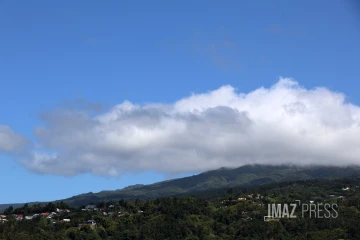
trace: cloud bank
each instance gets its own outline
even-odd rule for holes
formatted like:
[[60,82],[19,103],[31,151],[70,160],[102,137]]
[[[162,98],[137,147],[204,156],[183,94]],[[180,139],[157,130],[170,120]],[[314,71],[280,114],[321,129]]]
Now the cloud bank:
[[[43,115],[44,126],[36,127],[34,133],[38,141],[37,145],[46,151],[34,150],[31,159],[21,162],[28,168],[36,172],[59,175],[73,175],[85,172],[90,172],[97,175],[106,175],[117,176],[125,172],[149,170],[170,173],[203,171],[224,167],[237,167],[249,163],[270,164],[301,164],[345,165],[360,163],[360,107],[346,102],[343,94],[331,91],[325,88],[305,89],[292,79],[282,78],[270,88],[260,88],[248,93],[239,93],[231,85],[223,86],[216,90],[200,94],[196,94],[180,99],[172,104],[154,104],[138,105],[127,101],[115,106],[107,112],[92,116],[88,112],[72,109],[54,110]],[[9,130],[0,129],[0,149],[10,150],[16,148],[17,144],[4,144],[6,137],[14,134]]]

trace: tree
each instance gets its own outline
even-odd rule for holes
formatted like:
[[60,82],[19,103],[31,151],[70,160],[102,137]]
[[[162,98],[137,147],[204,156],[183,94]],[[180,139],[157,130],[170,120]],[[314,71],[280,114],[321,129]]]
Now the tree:
[[4,214],[7,215],[8,215],[12,214],[14,210],[13,206],[10,206],[4,210]]

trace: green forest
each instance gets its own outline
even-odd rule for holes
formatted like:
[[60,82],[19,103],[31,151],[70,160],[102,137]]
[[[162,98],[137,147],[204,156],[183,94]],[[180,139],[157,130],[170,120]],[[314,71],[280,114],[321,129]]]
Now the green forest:
[[[19,208],[8,207],[1,213],[0,232],[0,239],[19,240],[32,240],[69,239],[73,240],[122,239],[135,240],[166,239],[171,240],[178,239],[197,240],[264,239],[360,239],[360,215],[359,211],[360,189],[360,178],[345,178],[343,179],[320,179],[266,184],[255,187],[234,187],[202,192],[191,196],[175,196],[142,200],[124,201],[126,200],[90,202],[86,205],[78,207],[69,206],[63,202],[54,202],[45,204],[25,205]],[[297,199],[306,204],[307,202],[336,204],[338,214],[336,218],[313,218],[301,216],[300,207],[296,211],[297,218],[282,218],[275,221],[264,221],[269,203],[294,203]]]

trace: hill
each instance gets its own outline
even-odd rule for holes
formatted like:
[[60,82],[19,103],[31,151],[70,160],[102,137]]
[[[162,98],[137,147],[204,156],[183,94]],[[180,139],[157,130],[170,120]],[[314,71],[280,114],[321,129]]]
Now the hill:
[[[106,200],[118,200],[122,199],[126,200],[152,198],[180,195],[190,195],[204,191],[227,187],[242,186],[257,186],[267,183],[271,183],[309,179],[326,178],[342,178],[347,177],[360,176],[360,166],[339,167],[327,166],[308,166],[304,167],[288,165],[245,165],[241,167],[232,169],[226,168],[222,168],[215,170],[204,172],[197,175],[171,180],[164,181],[148,185],[143,185],[139,184],[127,187],[119,190],[109,191],[102,191],[98,193],[86,193],[62,200],[72,206],[86,205],[90,202],[94,202]],[[0,209],[6,208],[10,204],[1,204]]]
[[171,180],[156,183],[148,185],[137,185],[133,187],[112,191],[104,191],[97,193],[92,193],[84,194],[72,197],[64,200],[70,205],[77,206],[106,199],[109,200],[154,198],[159,197],[177,195],[190,195],[197,192],[225,187],[242,186],[254,186],[274,182],[290,181],[299,180],[321,178],[340,178],[360,175],[360,167],[328,167],[318,166],[304,167],[284,165],[277,166],[263,165],[247,165],[233,169],[223,168],[202,173],[197,175]]
[[[77,208],[70,208],[70,211],[60,211],[55,214],[34,216],[34,213],[55,212],[56,208],[69,209],[64,203],[31,206],[26,206],[6,212],[6,220],[0,224],[0,239],[32,240],[45,239],[134,239],[189,239],[224,239],[283,239],[300,240],[311,239],[315,240],[332,239],[360,239],[360,229],[357,224],[359,221],[360,177],[349,177],[336,179],[320,178],[314,179],[283,182],[274,182],[256,186],[224,188],[202,191],[193,196],[165,197],[135,201],[127,201],[99,202],[94,203],[101,209],[85,210],[81,207]],[[301,207],[295,207],[293,214],[296,218],[283,217],[264,221],[264,216],[268,216],[268,203],[293,203],[297,201],[305,204],[312,200],[320,211],[315,216]],[[324,211],[326,203],[332,205],[328,212]],[[21,215],[27,217],[20,222]],[[16,219],[13,214],[17,214]]]

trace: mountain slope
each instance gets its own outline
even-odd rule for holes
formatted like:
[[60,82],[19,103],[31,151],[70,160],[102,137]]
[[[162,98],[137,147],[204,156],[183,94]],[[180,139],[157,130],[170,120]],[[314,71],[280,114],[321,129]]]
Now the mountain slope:
[[69,204],[77,206],[88,203],[106,199],[108,200],[153,198],[165,196],[189,194],[201,191],[226,187],[241,186],[253,186],[267,183],[285,181],[291,181],[307,179],[322,178],[340,178],[360,175],[360,167],[356,166],[348,167],[324,167],[317,166],[305,167],[282,165],[278,166],[262,165],[247,165],[233,169],[223,168],[202,173],[197,175],[171,180],[156,183],[148,185],[137,185],[119,190],[111,191],[104,191],[97,193],[91,193],[75,196],[65,200]]
[[[242,186],[252,186],[261,185],[266,183],[290,181],[320,178],[340,178],[356,176],[360,176],[360,166],[338,167],[330,167],[318,166],[304,167],[284,165],[279,165],[275,166],[269,165],[246,165],[241,167],[232,169],[226,168],[222,168],[215,170],[205,172],[197,175],[145,185],[138,184],[118,190],[110,191],[104,191],[97,193],[86,193],[62,200],[73,206],[85,205],[91,202],[109,200],[153,198],[166,196],[190,194],[197,193],[205,190],[209,190],[227,187]],[[4,208],[5,204],[0,205],[0,210]]]

